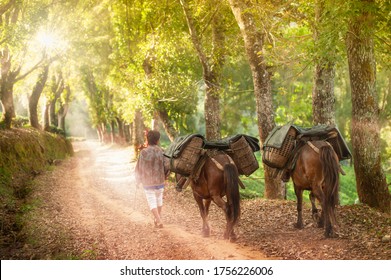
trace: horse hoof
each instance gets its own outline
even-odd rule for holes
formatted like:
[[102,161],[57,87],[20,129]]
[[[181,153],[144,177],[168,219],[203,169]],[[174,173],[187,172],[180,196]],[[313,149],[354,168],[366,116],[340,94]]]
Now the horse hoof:
[[204,231],[203,229],[202,234],[202,236],[205,237],[209,237],[210,235],[210,231]]
[[328,238],[337,238],[340,236],[336,233],[332,232],[330,233],[325,233],[325,237]]
[[233,243],[236,242],[238,238],[236,234],[231,234],[231,236],[229,240],[232,244]]
[[304,227],[302,223],[297,223],[293,225],[295,226],[294,227],[298,229],[302,229]]

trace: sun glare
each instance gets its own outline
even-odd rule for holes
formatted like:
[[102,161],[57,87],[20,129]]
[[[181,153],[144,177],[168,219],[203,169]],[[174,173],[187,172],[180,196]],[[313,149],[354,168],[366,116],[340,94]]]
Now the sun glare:
[[55,33],[42,29],[37,33],[36,37],[37,47],[40,48],[44,48],[46,52],[54,54],[57,54],[66,51],[67,47],[67,43],[59,36]]
[[45,31],[40,31],[37,35],[37,39],[40,44],[44,47],[50,49],[55,48],[56,46],[56,41],[57,41],[54,34],[43,32]]

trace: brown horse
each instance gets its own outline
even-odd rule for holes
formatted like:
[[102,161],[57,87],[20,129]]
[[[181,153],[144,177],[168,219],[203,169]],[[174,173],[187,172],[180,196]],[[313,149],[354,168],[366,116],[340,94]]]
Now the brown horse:
[[[225,152],[218,152],[206,156],[205,162],[200,171],[198,178],[196,179],[189,178],[193,194],[199,208],[203,223],[202,230],[202,234],[206,237],[210,235],[210,228],[208,220],[209,208],[212,201],[224,211],[227,223],[224,235],[224,238],[234,242],[237,237],[234,231],[234,227],[239,219],[240,213],[239,174],[236,167],[232,159]],[[179,180],[182,175],[177,174],[177,180]],[[222,198],[226,195],[226,201]]]
[[[303,190],[310,190],[310,199],[312,206],[312,217],[317,222],[319,227],[325,227],[325,237],[337,237],[336,228],[336,224],[335,207],[338,202],[339,176],[339,172],[341,171],[338,158],[332,146],[327,141],[312,141],[306,143],[298,152],[296,164],[294,169],[291,174],[297,199],[297,210],[298,214],[296,228],[303,228],[302,213]],[[315,202],[316,198],[321,204],[322,209],[321,216],[319,217]]]

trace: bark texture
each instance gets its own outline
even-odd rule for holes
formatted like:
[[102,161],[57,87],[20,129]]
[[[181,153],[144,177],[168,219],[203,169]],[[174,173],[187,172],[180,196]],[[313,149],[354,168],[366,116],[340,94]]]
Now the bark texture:
[[[265,34],[256,25],[251,9],[252,7],[250,1],[233,0],[229,0],[231,8],[240,28],[244,41],[247,57],[252,73],[254,88],[259,135],[261,140],[261,145],[265,141],[271,130],[275,127],[272,95],[271,86],[271,74],[261,54],[263,49]],[[278,179],[273,176],[273,170],[264,164],[265,176],[265,197],[272,199],[281,199],[285,198],[285,186],[278,177]]]
[[[314,70],[314,75],[312,97],[313,107],[312,105],[313,113],[313,124],[315,125],[322,124],[331,125],[335,124],[335,104],[334,83],[335,71],[334,62],[328,58],[328,52],[334,52],[334,50],[329,50],[330,47],[322,50],[326,53],[318,54],[317,63]],[[323,35],[322,32],[327,32],[322,29],[323,23],[325,19],[324,12],[325,14],[325,8],[324,4],[325,0],[316,0],[315,19],[316,25],[314,29],[314,37],[315,45],[321,48],[319,41],[319,37]]]
[[327,62],[324,59],[323,62],[318,63],[315,68],[314,77],[312,97],[313,107],[313,121],[314,125],[323,124],[331,125],[335,123],[335,105],[334,84],[334,80],[335,72],[334,68],[333,63]]
[[[221,13],[218,12],[214,13],[211,21],[212,33],[212,52],[209,56],[210,60],[204,51],[201,41],[196,29],[192,15],[192,13],[187,0],[180,0],[186,19],[188,25],[189,31],[193,45],[196,50],[197,54],[203,70],[203,78],[206,88],[204,105],[204,109],[206,132],[205,132],[207,140],[216,140],[221,138],[220,127],[221,127],[220,110],[220,77],[225,58],[225,28],[223,22]],[[219,4],[218,1],[211,1],[215,4]]]
[[133,140],[132,138],[133,145],[135,149],[135,154],[137,158],[139,153],[139,148],[143,145],[146,140],[144,135],[145,129],[144,121],[142,113],[140,110],[136,110],[135,116],[133,124],[133,136],[132,134]]
[[384,212],[390,213],[390,196],[387,185],[386,180],[381,164],[380,132],[378,99],[376,91],[376,68],[374,50],[373,34],[374,18],[370,11],[365,9],[374,4],[374,1],[362,1],[359,12],[351,19],[346,41],[349,66],[349,71],[352,94],[352,138],[354,167],[356,176],[357,190],[360,201],[372,207],[377,208]]
[[11,128],[11,124],[13,117],[15,117],[14,103],[13,100],[13,87],[16,81],[16,77],[18,76],[20,69],[13,71],[11,69],[11,55],[8,50],[9,49],[5,49],[0,53],[1,65],[0,94],[0,98],[2,109],[3,114],[1,120],[5,128]]
[[38,79],[32,91],[32,93],[29,98],[29,117],[31,126],[35,128],[40,129],[40,126],[38,117],[38,113],[37,109],[39,100],[47,80],[49,69],[49,64],[48,64],[43,67],[42,72],[38,75]]

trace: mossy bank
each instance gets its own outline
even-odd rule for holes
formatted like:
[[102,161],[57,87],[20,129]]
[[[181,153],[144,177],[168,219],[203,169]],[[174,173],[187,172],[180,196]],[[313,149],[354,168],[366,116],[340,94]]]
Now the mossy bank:
[[25,207],[24,200],[33,188],[31,182],[35,176],[45,170],[51,165],[73,154],[72,143],[61,136],[31,128],[20,129],[0,130],[0,222],[1,226],[0,247],[0,255],[3,255],[4,251],[16,246],[19,241],[22,237],[18,235],[23,225],[22,218]]

